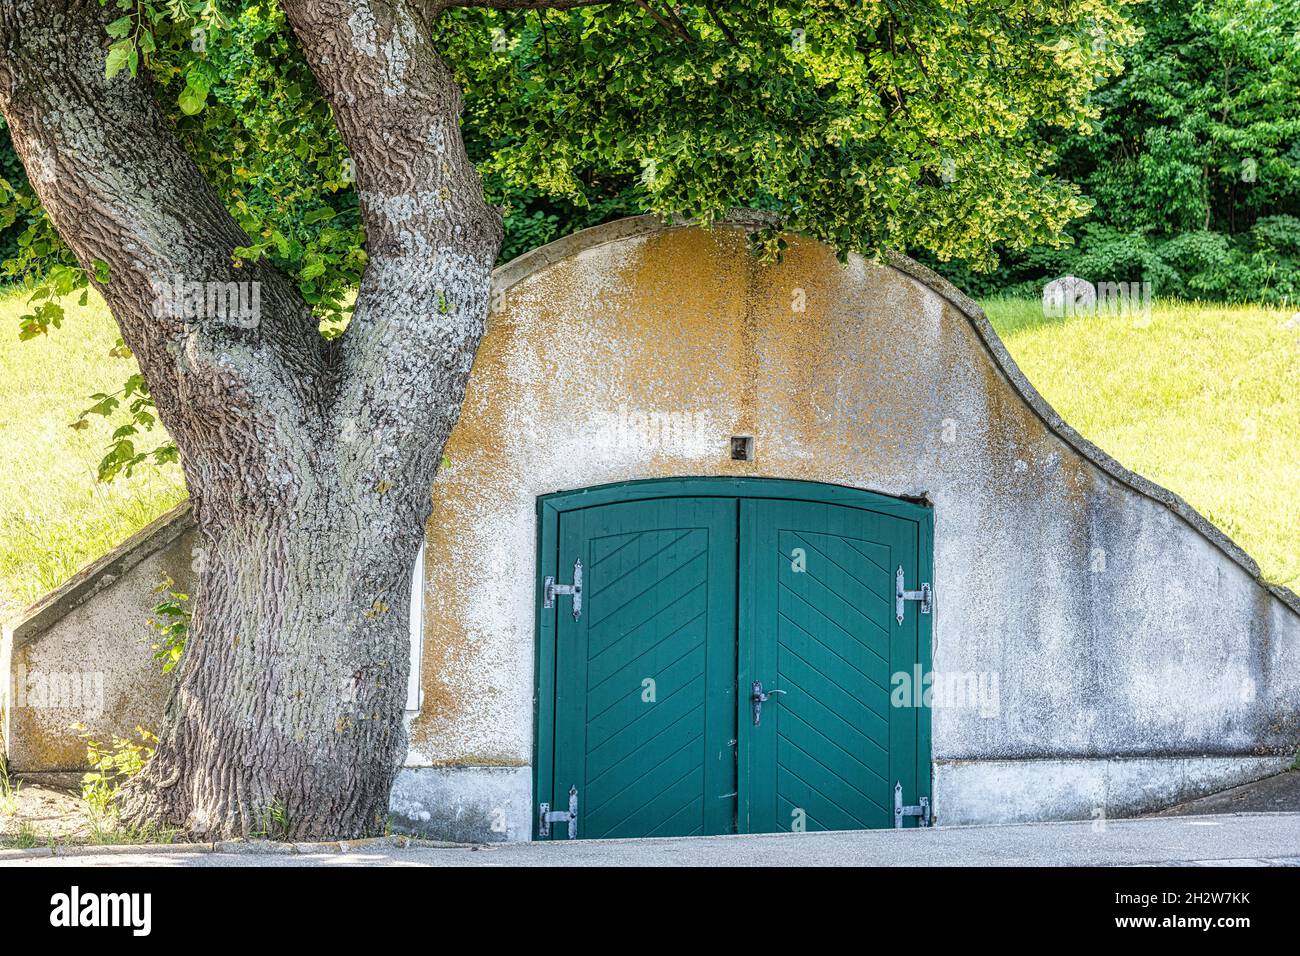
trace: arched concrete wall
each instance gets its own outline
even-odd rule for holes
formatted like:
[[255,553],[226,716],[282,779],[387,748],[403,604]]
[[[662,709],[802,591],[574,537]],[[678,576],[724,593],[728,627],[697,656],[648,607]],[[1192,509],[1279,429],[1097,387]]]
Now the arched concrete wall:
[[[1251,560],[1177,497],[1128,472],[1069,430],[1028,385],[975,305],[936,276],[901,257],[879,266],[854,257],[844,266],[818,243],[795,239],[781,264],[762,264],[749,254],[741,220],[714,229],[666,227],[647,217],[599,226],[534,251],[497,270],[495,306],[435,493],[427,546],[422,711],[411,728],[411,753],[392,800],[398,822],[448,838],[518,839],[530,833],[536,500],[542,494],[641,477],[744,475],[822,481],[926,500],[935,508],[934,668],[941,679],[976,680],[974,706],[939,706],[933,712],[935,811],[940,823],[1122,815],[1259,776],[1287,765],[1300,735],[1300,603],[1291,592],[1264,586]],[[184,512],[108,556],[5,631],[8,658],[99,662],[109,688],[135,688],[131,707],[106,715],[98,730],[125,732],[162,708],[146,631],[104,627],[114,605],[138,616],[156,600],[146,592],[168,560],[188,566]],[[9,753],[36,754],[39,724],[18,713],[5,724]],[[729,439],[738,433],[756,437],[755,461],[731,461]]]
[[[795,239],[781,264],[762,264],[749,254],[743,228],[666,228],[647,218],[597,227],[523,257],[498,272],[498,300],[438,482],[428,543],[424,707],[411,732],[411,764],[500,770],[441,772],[423,797],[418,776],[409,777],[395,804],[436,818],[450,805],[463,817],[525,804],[532,742],[536,498],[542,494],[637,478],[744,474],[828,482],[929,501],[935,507],[935,670],[948,679],[984,681],[983,705],[934,709],[935,813],[948,823],[1124,813],[1268,772],[1287,763],[1300,735],[1300,619],[1293,594],[1266,590],[1251,560],[1172,494],[1128,473],[1065,427],[1021,376],[977,307],[928,271],[901,257],[885,267],[854,257],[844,266],[818,243]],[[755,461],[731,461],[729,437],[755,436]],[[473,797],[459,795],[474,775]]]

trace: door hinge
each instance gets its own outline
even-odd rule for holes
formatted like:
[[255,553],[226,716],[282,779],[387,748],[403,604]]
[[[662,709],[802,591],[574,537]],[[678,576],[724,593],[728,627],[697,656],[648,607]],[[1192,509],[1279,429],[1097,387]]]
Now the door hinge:
[[551,837],[551,823],[561,823],[567,821],[568,825],[568,839],[576,839],[577,835],[578,803],[578,792],[575,784],[569,792],[569,805],[567,811],[551,811],[549,803],[539,803],[538,828],[539,837],[546,838]]
[[894,794],[894,828],[904,828],[903,817],[908,816],[914,816],[920,819],[919,826],[928,828],[931,824],[930,802],[927,796],[920,797],[918,805],[903,805],[901,782],[896,782]]
[[582,564],[580,559],[575,561],[573,572],[573,583],[569,585],[561,585],[556,583],[555,577],[551,576],[545,577],[543,590],[544,608],[554,608],[556,595],[572,595],[572,611],[575,622],[580,618],[582,605]]
[[920,614],[930,614],[932,606],[932,589],[930,583],[922,583],[919,590],[906,590],[904,583],[904,572],[901,564],[896,571],[896,617],[899,624],[903,624],[904,616],[904,605],[906,601],[920,601]]

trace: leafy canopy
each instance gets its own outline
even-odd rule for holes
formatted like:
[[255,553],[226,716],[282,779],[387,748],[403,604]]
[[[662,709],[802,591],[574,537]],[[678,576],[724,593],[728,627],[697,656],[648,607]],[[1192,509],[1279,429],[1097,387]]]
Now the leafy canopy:
[[1104,281],[1150,281],[1156,295],[1234,301],[1295,302],[1300,296],[1300,0],[1149,0],[1133,11],[1144,36],[1128,54],[1126,71],[1101,88],[1093,99],[1103,112],[1092,136],[1061,133],[1057,174],[1079,184],[1095,205],[1089,216],[1069,227],[1076,239],[1074,246],[1009,255],[1007,266],[991,277],[953,276],[973,291],[1035,288],[1042,280],[1068,273]]
[[[1049,137],[1062,130],[1087,131],[1097,116],[1092,91],[1120,67],[1120,54],[1137,36],[1122,14],[1128,0],[709,0],[673,5],[657,0],[538,11],[452,9],[435,22],[437,46],[457,75],[465,95],[463,130],[489,199],[504,206],[508,256],[592,222],[640,211],[712,221],[737,205],[768,210],[775,224],[757,239],[770,252],[779,252],[781,228],[812,235],[845,253],[915,248],[984,270],[997,266],[997,249],[1059,243],[1066,223],[1088,211],[1077,187],[1044,173],[1054,158]],[[183,142],[251,239],[238,258],[271,260],[294,278],[329,336],[341,329],[366,260],[352,167],[321,94],[273,0],[100,0],[121,14],[108,28],[106,72],[149,75]],[[55,295],[86,288],[87,278],[54,235],[29,187],[0,183],[0,213],[26,224],[5,272],[37,290],[21,334],[37,336],[63,321]],[[141,462],[134,440],[150,412],[142,407],[118,430],[101,472],[107,476]]]

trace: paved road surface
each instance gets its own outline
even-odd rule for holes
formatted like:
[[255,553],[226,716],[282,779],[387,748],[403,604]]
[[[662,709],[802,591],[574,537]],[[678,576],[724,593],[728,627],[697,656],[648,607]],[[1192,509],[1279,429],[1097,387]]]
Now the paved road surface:
[[124,847],[30,851],[0,851],[0,866],[297,866],[740,866],[923,865],[998,866],[1031,865],[1300,865],[1300,813],[1261,813],[1202,817],[1163,817],[1110,821],[1102,829],[1089,822],[976,827],[668,839],[500,844],[481,848],[424,845],[398,846],[389,841],[369,841],[343,849],[338,845],[271,845],[260,852],[255,845]]

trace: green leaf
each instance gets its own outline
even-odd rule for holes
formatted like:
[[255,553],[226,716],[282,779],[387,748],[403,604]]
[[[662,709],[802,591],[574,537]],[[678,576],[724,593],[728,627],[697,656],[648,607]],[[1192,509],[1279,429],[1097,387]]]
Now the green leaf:
[[127,42],[120,41],[111,46],[107,56],[105,69],[107,79],[111,80],[129,64],[130,54],[135,48]]
[[123,38],[127,36],[131,29],[134,22],[134,17],[129,14],[112,22],[106,27],[106,31],[110,37],[119,38]]
[[183,113],[191,116],[196,115],[202,111],[206,104],[207,94],[187,85],[178,96],[178,104]]

